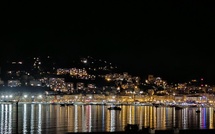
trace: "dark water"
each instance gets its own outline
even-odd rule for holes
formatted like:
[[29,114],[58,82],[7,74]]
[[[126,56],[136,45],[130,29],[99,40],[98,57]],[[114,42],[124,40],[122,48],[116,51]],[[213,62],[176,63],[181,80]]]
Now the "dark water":
[[213,108],[201,108],[201,113],[196,113],[196,108],[185,108],[181,110],[176,110],[170,107],[158,107],[158,108],[151,106],[121,106],[122,110],[121,111],[113,110],[107,110],[108,106],[98,105],[78,105],[61,107],[60,105],[38,104],[18,104],[18,114],[16,111],[16,104],[0,104],[0,133],[3,134],[17,133],[30,134],[63,134],[67,132],[86,132],[123,131],[125,126],[128,124],[138,124],[140,129],[143,127],[148,127],[159,129],[171,129],[177,127],[180,129],[198,128],[199,129],[214,129],[215,123],[215,114]]

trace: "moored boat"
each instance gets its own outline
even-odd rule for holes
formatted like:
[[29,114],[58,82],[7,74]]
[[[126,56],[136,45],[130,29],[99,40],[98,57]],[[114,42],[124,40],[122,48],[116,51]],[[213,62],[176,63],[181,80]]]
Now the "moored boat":
[[121,107],[117,106],[112,106],[108,107],[108,110],[121,110]]

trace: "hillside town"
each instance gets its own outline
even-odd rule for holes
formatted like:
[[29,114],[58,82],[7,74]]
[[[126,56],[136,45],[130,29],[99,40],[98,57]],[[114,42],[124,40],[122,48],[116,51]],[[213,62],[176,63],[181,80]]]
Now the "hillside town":
[[62,102],[82,104],[102,104],[110,103],[133,104],[159,103],[162,104],[172,103],[192,102],[196,104],[214,104],[215,98],[214,96],[215,86],[206,84],[203,78],[194,79],[184,83],[168,83],[168,81],[162,79],[162,76],[154,76],[153,74],[149,74],[146,78],[142,78],[139,76],[134,76],[125,71],[120,71],[117,66],[110,62],[100,59],[96,59],[91,56],[79,58],[72,60],[70,64],[64,64],[56,62],[56,60],[50,56],[45,57],[30,57],[26,59],[16,59],[6,60],[4,64],[2,64],[1,69],[0,92],[0,99],[2,102],[13,101],[36,103],[62,103]]

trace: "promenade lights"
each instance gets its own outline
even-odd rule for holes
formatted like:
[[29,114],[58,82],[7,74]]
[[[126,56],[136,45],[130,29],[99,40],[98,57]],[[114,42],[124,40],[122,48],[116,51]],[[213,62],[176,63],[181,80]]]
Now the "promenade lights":
[[79,96],[75,96],[75,101],[77,101],[78,97]]
[[39,95],[38,98],[42,98],[42,95]]
[[35,102],[35,97],[33,96],[31,96],[32,103],[34,100]]
[[38,95],[37,97],[40,101],[42,99],[42,95]]

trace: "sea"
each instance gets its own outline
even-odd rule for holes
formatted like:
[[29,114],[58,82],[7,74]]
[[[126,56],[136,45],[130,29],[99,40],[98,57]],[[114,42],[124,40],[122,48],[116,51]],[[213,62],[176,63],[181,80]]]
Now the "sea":
[[144,128],[152,128],[158,130],[164,130],[176,128],[181,129],[214,129],[215,125],[215,113],[213,107],[202,107],[198,108],[199,113],[196,112],[197,108],[195,107],[188,107],[178,110],[173,107],[160,106],[160,107],[140,105],[120,105],[121,110],[108,110],[109,105],[76,105],[62,106],[58,104],[46,104],[38,103],[40,104],[28,103],[20,103],[18,104],[7,103],[3,104],[0,104],[0,134],[18,134],[16,133],[24,134],[61,134],[81,132],[116,132],[125,130],[126,125],[131,124],[137,125],[140,130]]

